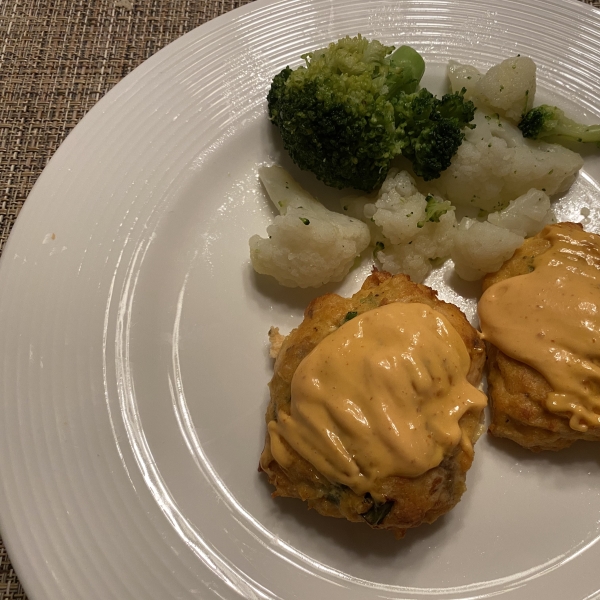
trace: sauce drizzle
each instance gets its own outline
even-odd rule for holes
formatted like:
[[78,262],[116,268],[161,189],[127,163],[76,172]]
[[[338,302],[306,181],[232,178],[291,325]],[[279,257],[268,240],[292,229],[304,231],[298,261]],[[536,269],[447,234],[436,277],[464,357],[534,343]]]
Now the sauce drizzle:
[[375,480],[389,476],[416,477],[439,465],[447,453],[460,444],[466,452],[472,453],[472,443],[461,430],[459,420],[468,411],[481,412],[487,401],[485,395],[467,381],[471,358],[460,335],[441,313],[424,304],[395,302],[366,312],[350,320],[320,342],[300,364],[292,379],[290,415],[280,412],[277,420],[268,424],[272,453],[276,461],[285,469],[291,458],[282,438],[330,481],[346,485],[359,495],[373,490]]
[[529,365],[544,376],[554,391],[545,398],[545,408],[551,412],[568,416],[571,429],[583,432],[600,424],[600,237],[585,232],[577,226],[566,223],[546,227],[540,236],[551,243],[549,249],[534,258],[534,270],[530,273],[510,278],[493,285],[485,291],[479,303],[478,310],[484,338],[512,358]]

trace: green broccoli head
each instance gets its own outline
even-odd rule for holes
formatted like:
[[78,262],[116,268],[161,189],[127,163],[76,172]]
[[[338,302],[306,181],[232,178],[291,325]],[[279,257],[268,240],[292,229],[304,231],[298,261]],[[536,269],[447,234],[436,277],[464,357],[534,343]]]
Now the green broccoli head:
[[518,126],[524,137],[535,139],[546,139],[554,141],[570,141],[592,143],[600,143],[600,125],[587,126],[576,122],[566,117],[563,111],[556,107],[547,105],[540,105],[527,112],[522,118]]
[[[551,107],[546,105],[543,105],[532,109],[523,115],[518,125],[524,137],[528,138],[537,139],[541,134],[543,135],[544,129],[548,130],[552,130],[552,123],[556,123],[556,119],[552,119],[555,112],[555,107]],[[546,129],[545,125],[550,125]]]
[[412,162],[415,172],[427,180],[436,178],[446,169],[464,137],[462,130],[474,117],[473,103],[464,100],[463,93],[448,94],[440,100],[425,90],[416,91],[425,69],[423,58],[412,48],[404,45],[396,50],[375,40],[371,41],[359,36],[344,38],[324,49],[304,55],[305,65],[293,70],[288,67],[274,77],[268,97],[268,110],[271,121],[279,128],[285,148],[298,167],[310,171],[327,184],[339,188],[350,187],[368,192],[382,183],[395,156],[402,154]]
[[464,100],[464,91],[444,95],[440,100],[424,88],[418,92],[413,94],[403,94],[395,103],[395,109],[398,137],[402,155],[411,161],[415,173],[426,180],[438,178],[443,170],[450,166],[451,160],[464,138],[463,128],[474,128],[470,123],[474,116],[475,108],[472,102]]
[[309,170],[328,185],[340,188],[350,187],[369,192],[384,180],[391,161],[400,151],[396,133],[395,114],[390,93],[398,94],[414,92],[424,72],[423,58],[410,47],[401,47],[397,51],[376,41],[369,41],[359,35],[354,38],[346,37],[325,49],[304,55],[306,65],[294,70],[286,68],[274,78],[267,100],[270,120],[279,128],[284,146],[293,160],[300,168]]
[[425,199],[427,203],[425,212],[426,216],[425,220],[417,222],[417,227],[422,228],[426,222],[432,222],[436,223],[440,221],[440,217],[442,216],[452,209],[452,205],[449,201],[439,200],[429,193]]

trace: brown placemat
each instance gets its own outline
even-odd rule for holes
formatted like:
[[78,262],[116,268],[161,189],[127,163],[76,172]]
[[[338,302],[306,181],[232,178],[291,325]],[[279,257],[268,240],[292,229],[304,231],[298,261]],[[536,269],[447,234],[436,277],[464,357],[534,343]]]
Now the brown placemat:
[[[0,252],[24,202],[37,178],[57,148],[78,122],[97,101],[128,73],[167,44],[210,19],[252,1],[243,0],[0,0]],[[26,596],[0,539],[0,600],[26,600]]]
[[[1,0],[0,5],[0,252],[31,188],[52,154],[84,115],[101,97],[134,68],[170,42],[203,23],[252,0]],[[0,539],[0,600],[26,600],[26,597]],[[590,4],[600,7],[600,0],[583,0]]]
[[0,4],[0,251],[33,184],[56,149],[83,116],[104,94],[133,69],[170,42],[203,23],[252,0],[85,0],[2,0]]

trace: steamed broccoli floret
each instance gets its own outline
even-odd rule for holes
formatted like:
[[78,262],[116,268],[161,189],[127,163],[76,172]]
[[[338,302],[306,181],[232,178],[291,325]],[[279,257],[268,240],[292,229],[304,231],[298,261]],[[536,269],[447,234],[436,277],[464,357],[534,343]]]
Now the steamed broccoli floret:
[[464,139],[463,129],[474,118],[474,105],[469,101],[464,100],[462,91],[457,93],[444,95],[440,100],[424,89],[414,94],[402,94],[395,104],[397,133],[402,155],[411,161],[416,174],[427,180],[438,178],[441,172],[449,167],[453,156]]
[[600,125],[587,126],[576,122],[566,117],[563,111],[556,107],[546,105],[542,105],[532,109],[524,115],[519,125],[524,137],[536,139],[554,138],[558,141],[565,140],[580,142],[585,142],[600,143]]
[[465,101],[461,94],[450,95],[439,100],[424,90],[415,93],[424,71],[424,61],[416,51],[405,45],[396,50],[377,41],[369,41],[359,36],[354,38],[346,37],[324,49],[305,55],[306,65],[293,70],[288,67],[275,76],[267,99],[270,119],[280,130],[284,146],[298,167],[311,171],[326,184],[339,188],[348,187],[369,191],[383,182],[395,155],[404,154],[413,162],[416,172],[429,179],[439,176],[462,141],[462,129],[473,116],[473,104]]
[[417,223],[417,228],[422,228],[426,222],[432,222],[437,223],[440,221],[440,217],[447,213],[452,207],[451,203],[447,201],[442,201],[430,194],[425,199],[427,203],[425,210],[425,219]]

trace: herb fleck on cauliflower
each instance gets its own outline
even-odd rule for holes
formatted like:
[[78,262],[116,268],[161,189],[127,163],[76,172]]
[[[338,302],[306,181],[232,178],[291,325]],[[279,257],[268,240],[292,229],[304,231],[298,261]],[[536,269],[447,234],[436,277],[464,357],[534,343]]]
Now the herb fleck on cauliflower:
[[507,59],[491,67],[486,73],[482,74],[473,66],[460,64],[455,61],[450,61],[448,71],[452,89],[458,91],[465,88],[465,97],[473,101],[477,107],[499,115],[512,121],[518,123],[522,115],[532,107],[536,90],[536,65],[530,57],[516,56]]
[[466,137],[453,159],[452,164],[433,184],[436,192],[457,206],[470,206],[493,212],[502,209],[512,200],[524,194],[531,188],[545,191],[550,196],[567,191],[584,162],[580,155],[560,145],[525,139],[515,125],[497,115],[478,110],[474,120],[477,128],[466,131]]
[[268,239],[255,235],[249,239],[251,263],[256,272],[272,276],[281,284],[288,287],[317,287],[329,282],[342,280],[350,270],[356,258],[370,243],[369,227],[360,220],[328,210],[305,190],[282,167],[273,166],[259,168],[259,176],[271,200],[281,214],[267,227]]
[[523,243],[523,237],[507,229],[494,225],[487,221],[482,222],[465,217],[461,221],[457,229],[454,245],[451,256],[454,262],[456,272],[463,279],[467,281],[474,281],[480,279],[487,273],[497,271],[505,261],[509,259],[517,248]]
[[[560,109],[546,105],[531,109],[535,92],[535,65],[530,59],[518,56],[499,63],[484,74],[471,66],[451,62],[448,70],[453,93],[438,100],[426,90],[415,91],[420,77],[418,55],[406,47],[390,55],[393,49],[358,37],[345,39],[307,57],[307,65],[295,71],[285,70],[274,80],[269,99],[270,118],[282,128],[283,97],[297,85],[305,89],[313,75],[318,76],[321,96],[330,99],[350,95],[355,75],[386,105],[387,117],[393,116],[393,126],[378,119],[363,121],[394,140],[382,161],[366,180],[363,166],[351,159],[346,172],[323,157],[316,137],[309,153],[325,170],[339,178],[336,183],[317,173],[329,185],[348,185],[347,176],[356,177],[351,186],[366,190],[382,180],[381,190],[368,195],[343,198],[340,214],[329,211],[295,183],[282,168],[261,169],[262,180],[272,201],[282,213],[268,229],[269,240],[254,236],[250,241],[252,263],[258,272],[273,275],[283,285],[308,287],[341,280],[369,243],[373,257],[387,272],[408,274],[416,283],[424,280],[434,266],[451,257],[456,274],[466,280],[475,280],[498,269],[525,240],[554,220],[550,197],[568,190],[584,162],[580,155],[552,141],[576,140],[599,143],[600,126],[584,126],[566,118]],[[317,120],[306,130],[305,112],[288,113],[292,141],[306,135],[321,135],[326,129],[317,125],[321,109],[311,114]],[[439,138],[444,127],[428,128],[429,119],[439,125],[446,117],[464,125]],[[386,167],[400,153],[409,171]],[[372,143],[376,134],[362,129],[357,141]],[[335,135],[332,147],[348,156],[346,148]],[[332,69],[341,80],[333,84],[323,73]],[[432,156],[430,149],[443,147],[448,140],[448,152]],[[366,96],[361,93],[354,98],[363,109]],[[450,165],[440,162],[442,155],[453,159]],[[353,117],[350,113],[336,113],[342,120]],[[478,109],[473,120],[473,104],[464,100],[472,100]],[[398,94],[393,100],[389,97],[393,86]],[[457,222],[456,210],[464,217]]]
[[478,280],[486,274],[497,271],[523,242],[525,237],[537,234],[546,225],[554,221],[549,196],[541,190],[531,189],[529,191],[509,203],[505,209],[488,215],[486,221],[479,221],[465,217],[460,222],[457,229],[451,254],[457,274],[467,281]]
[[439,262],[452,257],[457,275],[466,280],[475,280],[490,272],[496,271],[523,241],[524,237],[536,234],[547,224],[554,220],[548,195],[544,192],[533,188],[510,202],[503,210],[489,214],[484,221],[485,213],[478,219],[464,217],[458,224],[455,215],[455,208],[449,202],[431,194],[425,196],[418,191],[415,181],[408,172],[391,169],[374,203],[370,198],[346,199],[342,202],[354,216],[361,211],[363,217],[370,225],[374,256],[381,264],[384,269],[392,273],[406,273],[416,282],[422,282],[434,266],[439,266]]
[[394,274],[400,272],[408,274],[414,282],[422,282],[432,268],[432,260],[449,256],[452,247],[456,222],[453,205],[434,195],[425,196],[419,192],[412,177],[408,172],[392,169],[383,184],[376,201],[364,204],[364,217],[373,222],[372,237],[375,248],[374,254],[384,269]]

